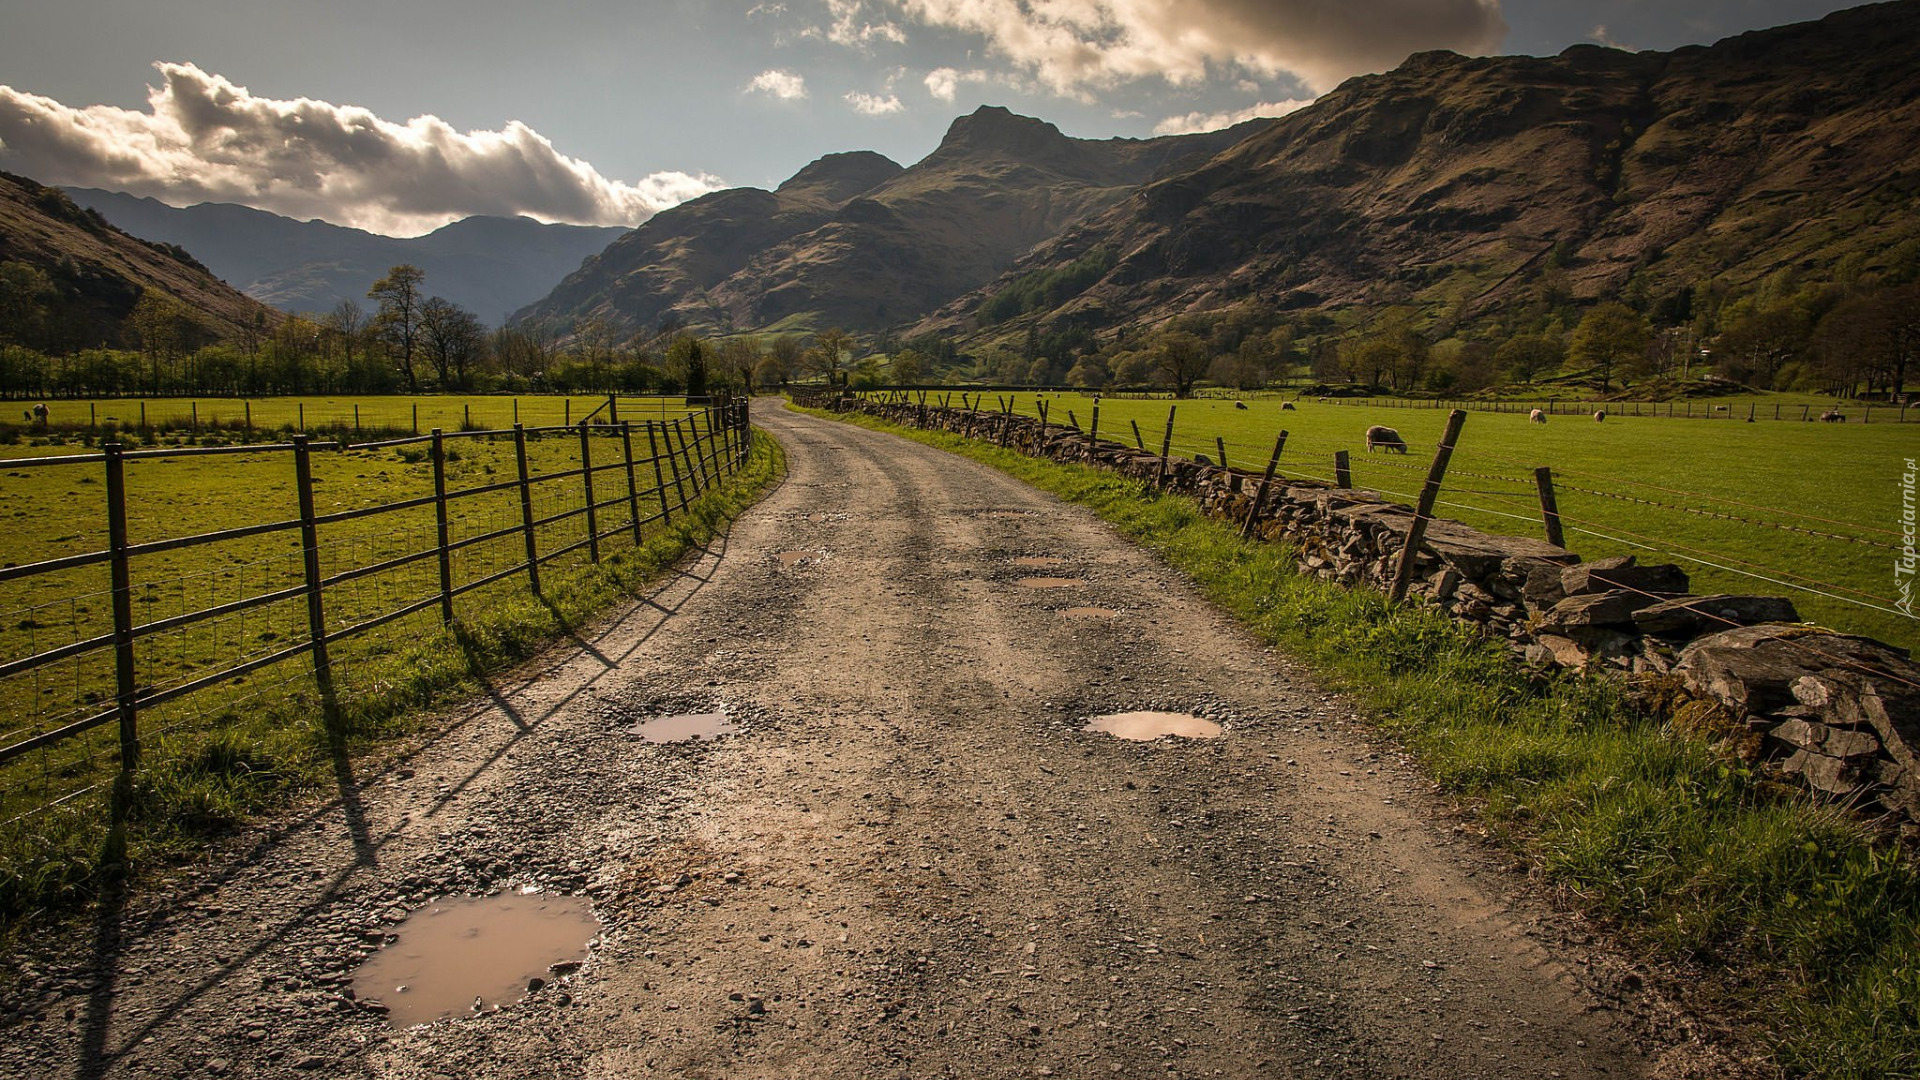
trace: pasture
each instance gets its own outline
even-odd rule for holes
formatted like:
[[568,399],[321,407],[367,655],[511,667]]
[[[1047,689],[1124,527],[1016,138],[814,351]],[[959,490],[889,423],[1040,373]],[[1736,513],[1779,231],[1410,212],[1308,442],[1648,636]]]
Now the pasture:
[[[561,626],[573,625],[682,548],[687,525],[706,511],[687,504],[735,471],[736,442],[712,430],[717,414],[700,413],[668,426],[640,422],[660,405],[628,399],[631,428],[546,429],[527,436],[524,480],[514,437],[479,434],[445,440],[446,578],[442,580],[435,472],[427,439],[391,446],[320,445],[309,457],[317,565],[310,573],[302,533],[298,456],[283,445],[231,446],[223,435],[201,436],[202,446],[146,450],[123,459],[135,696],[140,700],[141,798],[170,807],[171,827],[229,820],[258,799],[246,791],[292,782],[330,738],[373,736],[384,723]],[[86,451],[53,443],[0,449],[0,515],[8,527],[0,553],[0,748],[112,711],[118,691],[114,607],[111,562],[87,557],[110,547],[108,473],[96,452],[71,463],[24,464]],[[117,725],[107,722],[0,762],[0,915],[48,888],[8,877],[45,838],[97,823],[97,808],[121,761]],[[309,579],[324,580],[324,621],[344,725],[324,725],[310,655]],[[525,566],[530,546],[538,552],[544,591],[534,598]],[[441,620],[444,589],[458,621],[451,633]],[[17,574],[10,569],[64,559],[78,562]],[[685,404],[673,398],[664,411],[685,417]],[[581,475],[583,452],[596,471]]]
[[[1897,608],[1895,565],[1902,545],[1902,475],[1920,455],[1920,424],[1834,424],[1611,415],[1601,424],[1586,416],[1552,416],[1547,424],[1530,424],[1525,414],[1469,412],[1436,512],[1490,532],[1540,536],[1544,530],[1532,472],[1551,466],[1568,547],[1588,558],[1634,553],[1644,562],[1677,562],[1692,575],[1694,591],[1783,595],[1793,599],[1804,619],[1912,649],[1920,643],[1920,624]],[[1148,450],[1159,451],[1171,405],[1174,409],[1173,454],[1218,458],[1220,438],[1233,467],[1263,470],[1280,430],[1290,433],[1278,470],[1282,476],[1333,481],[1335,452],[1348,451],[1354,485],[1409,504],[1415,502],[1447,411],[1305,401],[1284,412],[1278,398],[1257,397],[1238,410],[1231,399],[1102,398],[1100,437],[1133,443],[1135,423]],[[1014,395],[1015,411],[1035,416],[1043,400],[1051,423],[1091,425],[1094,398],[1075,393]],[[1406,456],[1367,452],[1363,433],[1372,423],[1395,427],[1410,444]],[[987,394],[983,408],[999,408],[1003,396]]]

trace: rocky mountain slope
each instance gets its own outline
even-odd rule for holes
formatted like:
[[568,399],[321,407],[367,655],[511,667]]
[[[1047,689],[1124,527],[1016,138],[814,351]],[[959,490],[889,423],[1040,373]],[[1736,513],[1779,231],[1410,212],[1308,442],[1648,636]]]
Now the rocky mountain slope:
[[[1413,302],[1442,318],[1468,320],[1558,296],[1654,300],[1717,277],[1732,288],[1879,272],[1910,276],[1920,270],[1920,70],[1911,43],[1920,39],[1920,2],[1901,0],[1667,53],[1633,53],[1582,45],[1550,58],[1418,54],[1389,74],[1357,78],[1199,167],[1152,183],[1037,248],[998,279],[946,306],[916,331],[1011,333],[1027,324],[1108,327],[1245,304],[1296,309]],[[1104,277],[1064,302],[996,327],[981,308],[1024,273],[1065,267],[1097,247],[1117,255]]]
[[9,273],[4,282],[5,316],[11,324],[0,339],[58,348],[131,345],[134,341],[124,324],[143,294],[152,291],[177,302],[195,317],[208,337],[239,339],[256,326],[276,324],[281,316],[222,282],[186,252],[178,248],[144,241],[117,229],[98,214],[78,206],[62,191],[19,176],[0,172],[0,263],[32,268],[26,273]]
[[636,331],[669,317],[709,329],[841,325],[870,331],[911,321],[994,276],[1024,251],[1123,199],[1141,184],[1206,158],[1268,121],[1257,121],[1228,131],[1144,140],[1070,139],[1050,124],[990,106],[956,120],[936,151],[907,169],[871,153],[833,155],[813,163],[771,193],[750,188],[719,192],[661,213],[584,265],[547,298],[515,316],[570,323],[592,317]]
[[365,304],[367,288],[396,264],[410,263],[425,270],[427,291],[458,303],[489,323],[500,323],[514,310],[542,296],[583,261],[629,230],[624,228],[545,224],[526,218],[473,216],[419,237],[396,238],[317,221],[300,221],[240,205],[204,203],[180,209],[149,198],[76,187],[68,192],[81,205],[98,211],[114,224],[141,238],[185,247],[221,277],[263,302],[287,312],[326,312],[346,298]]

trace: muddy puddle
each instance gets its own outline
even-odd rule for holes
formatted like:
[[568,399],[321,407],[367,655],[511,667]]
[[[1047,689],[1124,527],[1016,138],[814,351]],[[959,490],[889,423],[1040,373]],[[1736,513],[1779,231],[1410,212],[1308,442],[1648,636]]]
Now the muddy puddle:
[[1086,584],[1085,578],[1036,576],[1034,577],[1021,577],[1016,583],[1021,587],[1031,589],[1045,589],[1068,588],[1082,586]]
[[1068,560],[1064,558],[1048,556],[1024,556],[1011,559],[1011,564],[1018,567],[1029,568],[1049,568],[1067,565]]
[[1121,613],[1115,609],[1092,606],[1077,606],[1063,609],[1058,613],[1064,617],[1088,619],[1108,619],[1117,618]]
[[642,721],[626,729],[630,734],[637,735],[651,743],[668,743],[713,741],[739,732],[740,728],[729,721],[724,711],[705,712],[665,716]]
[[475,1012],[518,1000],[528,992],[533,979],[551,979],[550,966],[581,961],[601,926],[585,898],[540,894],[504,894],[487,897],[442,899],[412,914],[391,931],[398,939],[367,959],[354,974],[353,987],[356,998],[377,1000],[387,1006],[389,1022],[402,1027]]
[[782,570],[790,570],[805,564],[817,564],[823,556],[819,551],[805,550],[793,550],[774,553],[776,558]]
[[1110,734],[1119,738],[1136,741],[1149,741],[1170,735],[1188,738],[1215,738],[1222,734],[1221,725],[1192,714],[1154,711],[1136,711],[1097,716],[1091,719],[1083,730]]

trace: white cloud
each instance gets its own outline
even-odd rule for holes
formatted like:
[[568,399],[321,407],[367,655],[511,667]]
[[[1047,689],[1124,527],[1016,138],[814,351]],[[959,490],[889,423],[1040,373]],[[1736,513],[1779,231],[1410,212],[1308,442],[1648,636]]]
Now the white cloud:
[[951,67],[942,67],[929,72],[924,79],[924,83],[932,97],[950,104],[955,100],[959,86],[963,83],[985,83],[993,81],[993,76],[984,71],[974,70],[963,72]]
[[904,105],[897,96],[892,94],[874,95],[856,91],[845,94],[845,99],[855,111],[867,116],[882,116],[903,111]]
[[313,217],[395,235],[414,235],[473,214],[524,215],[547,221],[635,225],[656,212],[722,186],[715,176],[661,171],[631,183],[607,179],[586,162],[560,154],[542,134],[515,120],[497,131],[461,132],[430,114],[396,124],[361,108],[308,99],[282,100],[256,97],[245,88],[190,64],[160,63],[161,86],[150,89],[147,112],[98,105],[79,109],[0,85],[0,165],[47,183],[106,187],[182,205],[200,201],[236,202],[299,218]]
[[762,92],[782,100],[795,100],[807,98],[808,94],[804,77],[800,75],[776,69],[761,72],[746,86],[747,92]]
[[1290,99],[1282,101],[1257,104],[1244,109],[1214,113],[1193,112],[1182,116],[1169,117],[1156,124],[1153,130],[1156,135],[1187,134],[1219,130],[1256,118],[1283,116],[1313,103],[1310,99]]
[[1497,0],[1252,0],[885,0],[924,24],[978,34],[992,51],[1008,58],[1057,93],[1083,98],[1088,90],[1152,76],[1180,85],[1206,80],[1212,68],[1233,67],[1264,78],[1289,74],[1318,94],[1353,74],[1390,68],[1415,51],[1442,48],[1480,54],[1496,49],[1507,33]]
[[1590,40],[1604,47],[1632,52],[1636,50],[1631,46],[1621,41],[1610,33],[1607,26],[1603,24],[1595,26],[1588,36]]
[[826,9],[832,23],[824,30],[814,26],[801,31],[803,37],[822,37],[831,42],[868,52],[876,42],[906,44],[906,33],[895,23],[884,18],[874,21],[866,19],[866,0],[826,0]]

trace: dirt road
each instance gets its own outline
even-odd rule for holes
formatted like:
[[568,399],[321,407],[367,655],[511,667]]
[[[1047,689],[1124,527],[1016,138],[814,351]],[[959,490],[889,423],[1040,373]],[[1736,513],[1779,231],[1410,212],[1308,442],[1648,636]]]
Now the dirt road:
[[[405,760],[358,780],[352,796],[251,836],[200,871],[110,913],[75,963],[35,963],[26,983],[37,992],[0,1044],[0,1074],[27,1076],[323,1074],[392,1077],[930,1077],[1073,1076],[1615,1077],[1688,1074],[1700,1060],[1637,983],[1539,908],[1510,899],[1522,880],[1457,828],[1415,773],[1368,737],[1349,707],[1228,623],[1177,576],[1090,518],[986,468],[891,437],[761,406],[756,418],[788,448],[790,477],[656,596],[508,679]],[[607,928],[584,969],[498,1011],[399,1031],[347,991],[354,966],[408,910],[442,895],[532,887],[591,895]],[[1224,726],[1221,738],[1136,743],[1082,730],[1089,715],[1139,709],[1193,711]],[[654,745],[627,731],[639,719],[718,707],[742,729],[718,742]],[[1077,578],[1081,584],[1031,589],[1027,577]],[[1062,614],[1068,607],[1112,608],[1115,618]]]

